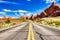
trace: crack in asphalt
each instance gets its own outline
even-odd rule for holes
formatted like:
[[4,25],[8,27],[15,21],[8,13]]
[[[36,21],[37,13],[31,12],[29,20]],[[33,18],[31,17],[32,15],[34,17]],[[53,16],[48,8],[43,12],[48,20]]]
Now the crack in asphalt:
[[44,40],[42,36],[42,34],[41,34],[37,32],[36,32],[39,36],[41,39],[42,40]]

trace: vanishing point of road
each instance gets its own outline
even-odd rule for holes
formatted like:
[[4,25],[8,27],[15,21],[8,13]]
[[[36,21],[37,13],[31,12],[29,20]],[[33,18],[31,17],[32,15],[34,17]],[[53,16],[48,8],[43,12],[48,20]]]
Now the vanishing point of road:
[[0,32],[0,40],[60,40],[60,29],[58,29],[50,27],[39,25],[36,24],[31,22],[27,22],[23,24],[15,27],[2,32]]

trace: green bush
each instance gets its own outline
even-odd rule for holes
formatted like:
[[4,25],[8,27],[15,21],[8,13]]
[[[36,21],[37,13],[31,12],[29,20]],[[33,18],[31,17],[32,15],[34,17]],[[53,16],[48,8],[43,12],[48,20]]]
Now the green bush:
[[16,25],[16,23],[13,23],[13,25]]
[[10,23],[10,20],[8,18],[5,23]]
[[60,26],[60,22],[58,21],[54,21],[52,22],[48,22],[49,25],[56,26]]

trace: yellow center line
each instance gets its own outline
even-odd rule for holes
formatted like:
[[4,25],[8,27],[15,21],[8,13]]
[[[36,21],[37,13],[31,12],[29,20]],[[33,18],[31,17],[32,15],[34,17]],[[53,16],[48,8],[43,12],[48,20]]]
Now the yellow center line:
[[[30,39],[35,40],[34,36],[34,32],[31,24],[31,22],[29,26],[28,36],[27,40],[32,40]],[[32,37],[31,38],[31,36],[32,36]]]
[[34,36],[34,32],[32,27],[32,40],[35,40]]
[[[28,37],[27,40],[30,40],[30,27],[29,26]],[[30,25],[29,25],[30,26]]]

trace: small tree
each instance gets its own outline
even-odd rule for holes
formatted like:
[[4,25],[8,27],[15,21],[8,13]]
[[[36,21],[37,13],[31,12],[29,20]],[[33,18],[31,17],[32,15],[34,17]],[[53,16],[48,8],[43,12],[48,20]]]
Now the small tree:
[[10,23],[10,20],[8,19],[7,18],[6,23]]

